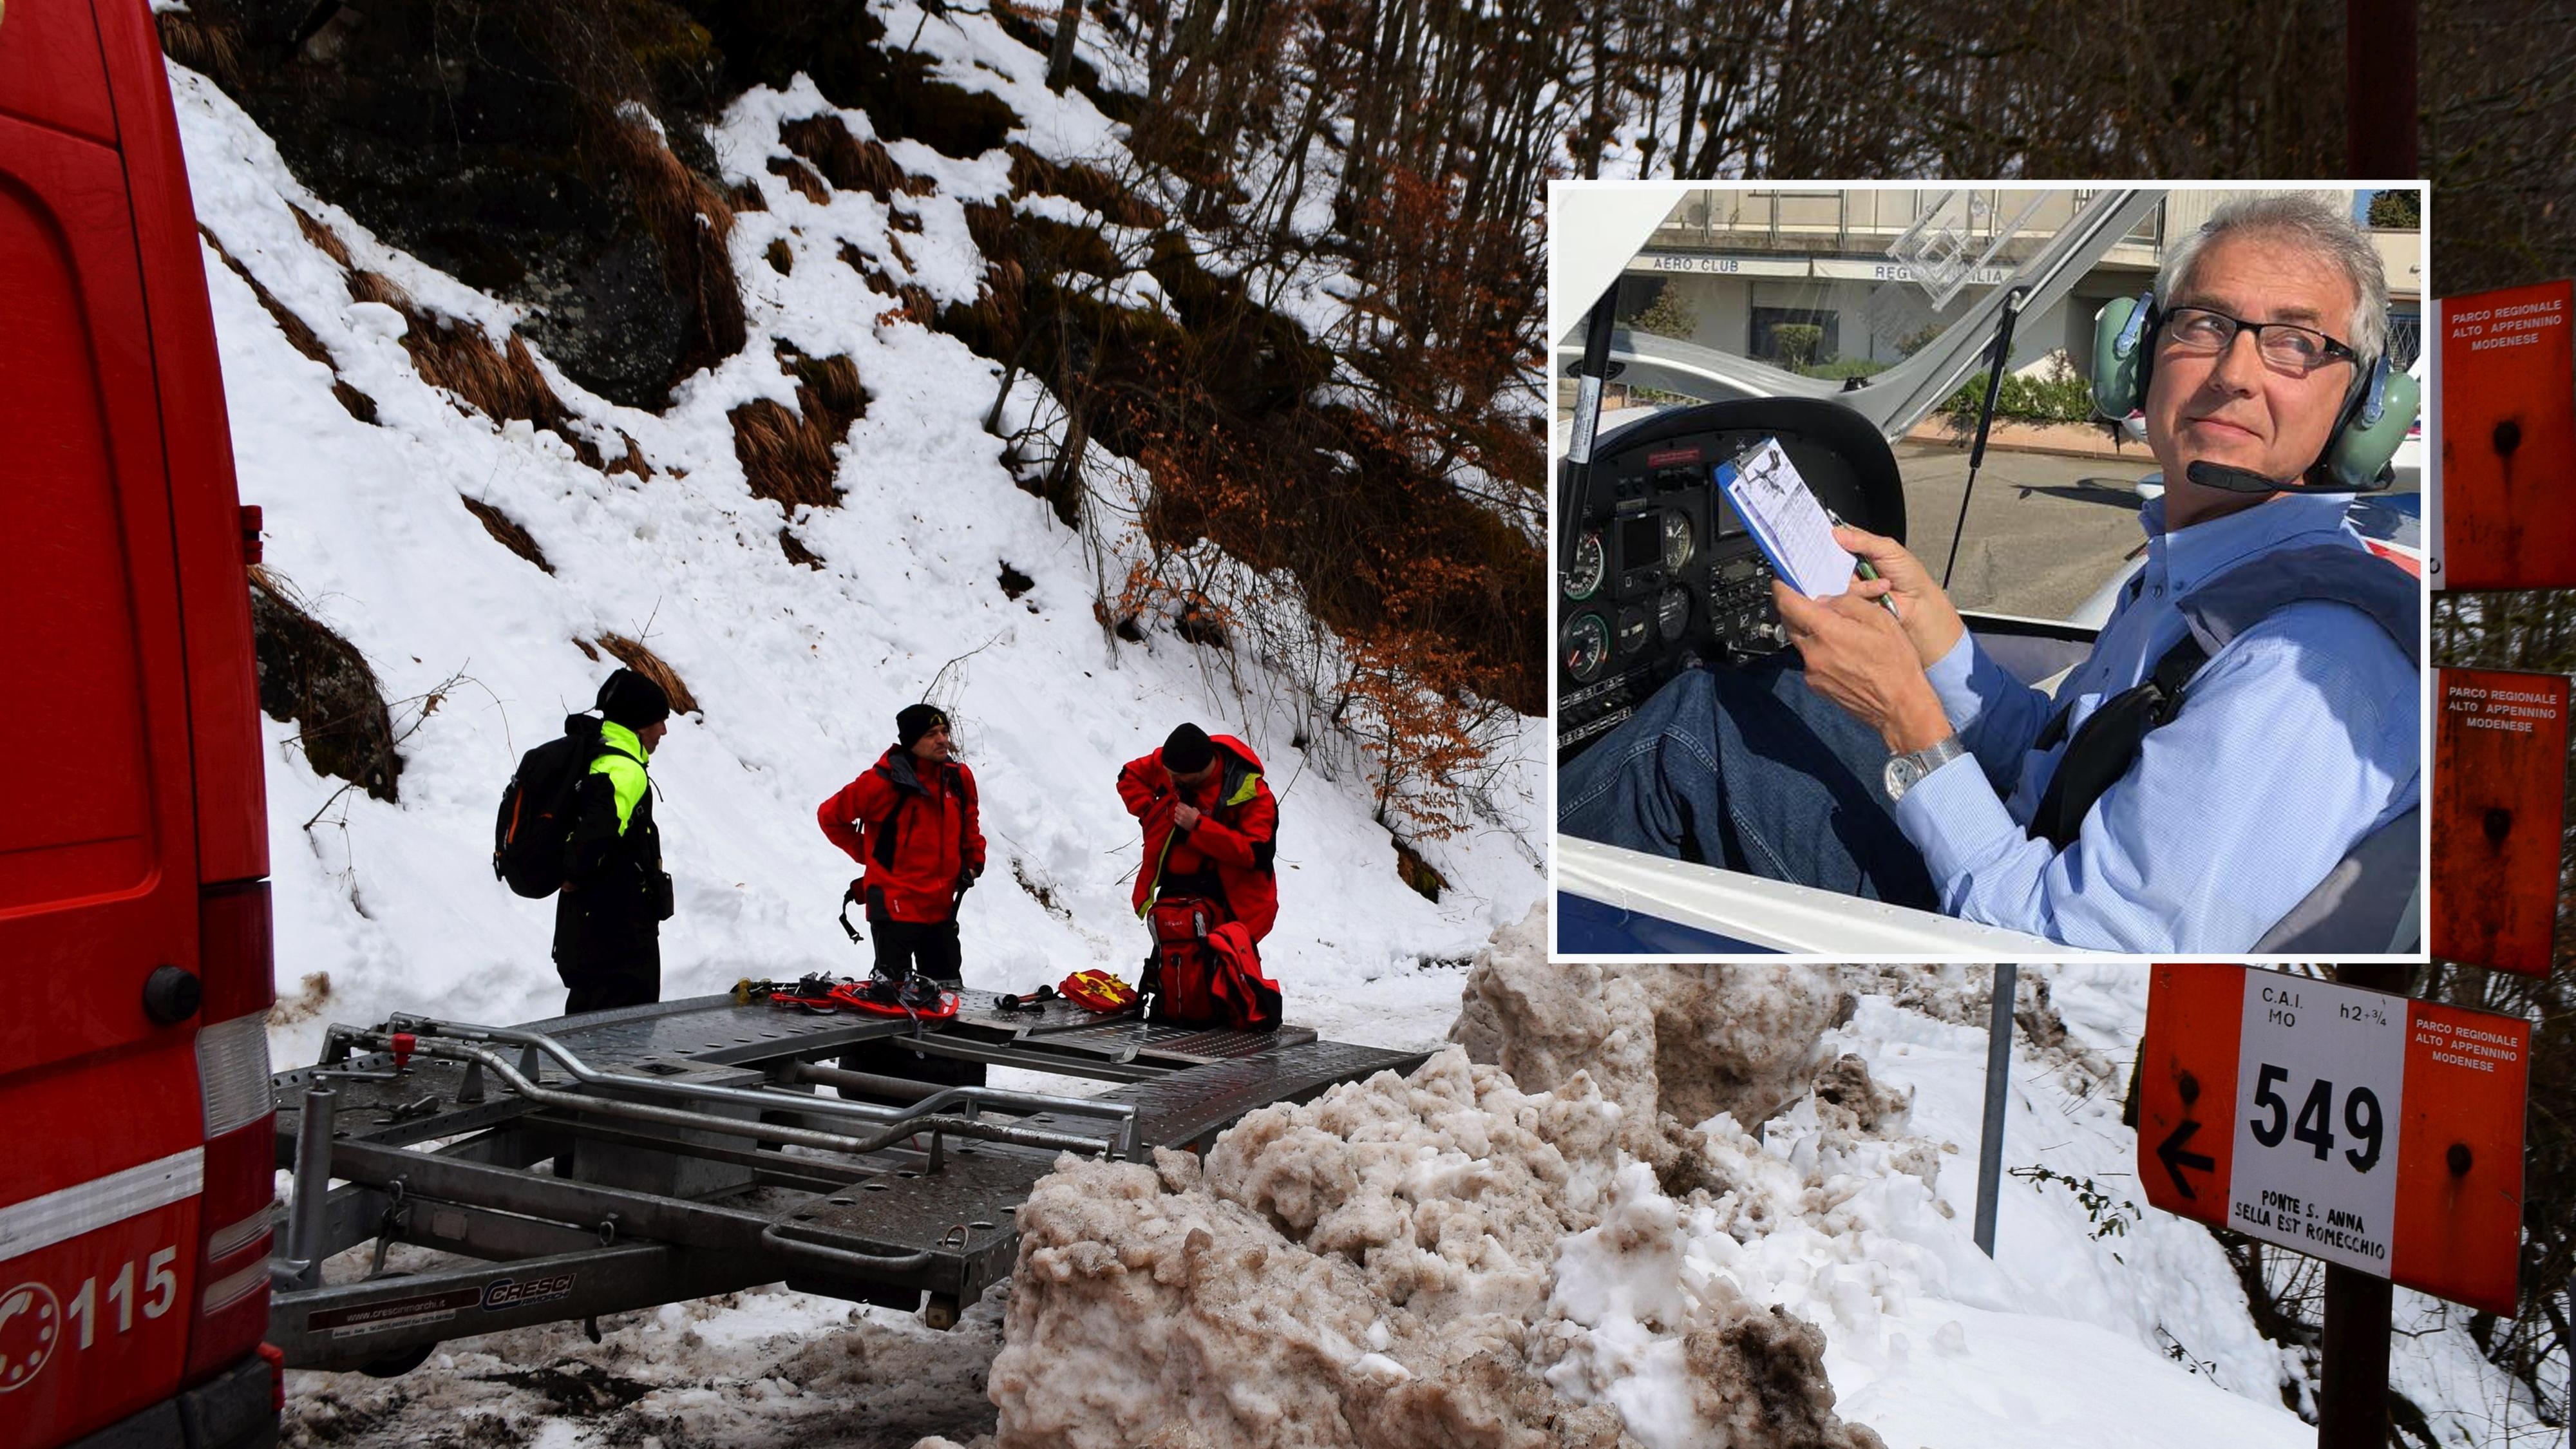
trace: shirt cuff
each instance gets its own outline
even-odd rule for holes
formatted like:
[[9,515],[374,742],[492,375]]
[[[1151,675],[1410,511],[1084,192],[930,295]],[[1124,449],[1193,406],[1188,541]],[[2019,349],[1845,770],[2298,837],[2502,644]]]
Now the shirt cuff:
[[1963,628],[1961,635],[1949,651],[1926,667],[1925,672],[1948,719],[1956,730],[1964,731],[1982,711],[1983,703],[1972,686],[1976,652],[1972,635]]
[[1951,759],[1912,786],[1894,804],[1893,815],[1908,840],[1916,846],[1945,904],[1951,899],[1953,883],[1995,852],[1998,836],[2007,843],[2021,832],[1972,755]]

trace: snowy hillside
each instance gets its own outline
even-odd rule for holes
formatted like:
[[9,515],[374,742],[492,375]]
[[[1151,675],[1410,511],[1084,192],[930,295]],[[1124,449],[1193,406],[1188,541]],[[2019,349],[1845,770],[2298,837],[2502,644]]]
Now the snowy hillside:
[[[758,188],[758,207],[736,207],[727,245],[743,286],[748,342],[720,365],[685,381],[660,415],[603,401],[536,356],[569,417],[551,431],[470,411],[424,380],[400,334],[443,318],[505,338],[517,310],[383,245],[344,211],[299,184],[266,138],[213,82],[174,64],[173,84],[202,226],[244,500],[265,507],[267,565],[375,667],[403,741],[398,805],[318,776],[299,758],[293,724],[268,725],[281,1066],[311,1060],[321,1021],[423,1009],[496,1022],[552,1015],[562,999],[547,958],[552,906],[513,898],[488,871],[490,810],[519,753],[552,735],[616,662],[591,646],[609,634],[642,642],[683,679],[702,712],[679,717],[651,765],[679,912],[663,931],[665,997],[720,991],[740,977],[859,968],[831,916],[853,868],[815,829],[813,808],[891,743],[893,712],[928,692],[956,715],[963,756],[978,772],[992,867],[961,913],[969,985],[1020,990],[1094,964],[1131,973],[1142,942],[1126,900],[1140,846],[1112,788],[1116,769],[1186,718],[1249,740],[1281,799],[1280,924],[1264,951],[1297,1016],[1329,1030],[1363,1013],[1347,999],[1365,982],[1435,1000],[1455,991],[1454,964],[1540,895],[1539,727],[1508,743],[1501,789],[1474,831],[1421,848],[1451,886],[1436,906],[1407,887],[1346,741],[1304,749],[1311,726],[1261,665],[1161,633],[1113,644],[1092,612],[1099,558],[1015,482],[984,422],[1002,369],[909,317],[892,289],[972,303],[984,271],[965,208],[1009,199],[1009,157],[957,161],[915,141],[884,146],[911,183],[886,198],[807,182],[779,135],[782,123],[833,115],[862,144],[875,140],[865,113],[835,110],[809,85],[739,96],[712,138],[730,186]],[[836,456],[840,507],[782,507],[751,494],[728,413],[757,398],[800,413],[795,358],[850,358],[867,399]],[[1052,158],[1114,152],[1118,131],[1084,100],[1039,85],[1045,59],[973,17],[930,28],[942,75],[1005,98],[1028,123],[1015,139]],[[463,499],[524,528],[549,571],[500,546]],[[350,298],[359,273],[408,295],[408,308]],[[329,363],[294,344],[272,306],[300,320]],[[816,565],[799,566],[782,547],[782,522]],[[373,403],[364,422],[334,385]]]

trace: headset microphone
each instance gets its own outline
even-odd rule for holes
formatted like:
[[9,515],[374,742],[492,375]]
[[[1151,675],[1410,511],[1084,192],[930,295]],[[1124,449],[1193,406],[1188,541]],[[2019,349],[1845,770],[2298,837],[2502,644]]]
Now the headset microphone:
[[2364,487],[2342,481],[2323,468],[2315,469],[2304,479],[2273,480],[2251,470],[2204,461],[2188,464],[2185,476],[2195,485],[2241,494],[2295,493],[2304,494],[2373,492],[2385,489],[2389,481],[2376,479]]
[[2189,481],[2199,486],[2244,494],[2264,494],[2276,491],[2279,485],[2272,480],[2250,470],[2202,461],[2191,463],[2186,470]]

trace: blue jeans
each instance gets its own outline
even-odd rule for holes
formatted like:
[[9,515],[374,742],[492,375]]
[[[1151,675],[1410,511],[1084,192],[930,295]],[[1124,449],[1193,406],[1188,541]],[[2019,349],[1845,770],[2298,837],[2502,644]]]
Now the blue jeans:
[[1889,753],[1876,732],[1809,688],[1792,655],[1742,669],[1689,669],[1671,680],[1629,719],[1559,772],[1558,829],[1564,834],[1658,855],[1922,909],[1938,909],[1938,897],[1919,854],[1897,827],[1880,783]]

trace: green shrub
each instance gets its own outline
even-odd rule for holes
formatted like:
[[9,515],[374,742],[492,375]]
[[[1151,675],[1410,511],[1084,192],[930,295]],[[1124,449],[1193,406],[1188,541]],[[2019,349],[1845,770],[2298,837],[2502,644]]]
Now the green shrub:
[[1771,338],[1777,350],[1781,366],[1792,371],[1802,371],[1815,356],[1822,343],[1824,330],[1821,325],[1783,323],[1772,327]]
[[1683,299],[1678,289],[1670,281],[1660,283],[1652,302],[1624,321],[1631,329],[1681,340],[1689,340],[1698,328],[1697,313]]
[[[2095,417],[2090,382],[2075,374],[2062,353],[2053,357],[2046,373],[2037,378],[2009,372],[2004,378],[1995,407],[1996,419],[2032,423],[2083,423]],[[1972,375],[1938,409],[1952,432],[1973,433],[1983,402],[1990,372],[1981,371]]]
[[1799,369],[1805,376],[1828,379],[1847,379],[1872,376],[1885,370],[1892,364],[1882,361],[1860,358],[1836,358]]

